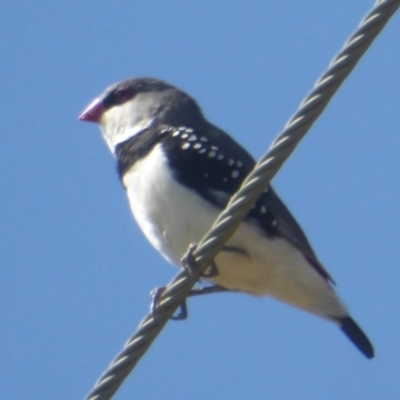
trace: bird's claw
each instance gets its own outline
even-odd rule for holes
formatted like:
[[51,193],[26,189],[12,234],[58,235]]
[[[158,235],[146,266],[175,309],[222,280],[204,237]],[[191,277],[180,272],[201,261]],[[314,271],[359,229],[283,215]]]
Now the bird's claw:
[[[153,290],[150,292],[151,300],[150,311],[154,319],[158,318],[157,317],[157,310],[159,301],[162,294],[166,289],[165,285],[164,287],[158,287]],[[176,314],[171,316],[171,319],[176,320],[184,320],[188,318],[188,311],[186,301],[185,299],[179,306]]]
[[[181,260],[183,266],[186,271],[191,274],[195,274],[197,270],[197,266],[195,258],[193,254],[197,247],[197,244],[191,243],[188,250],[184,255]],[[219,274],[218,270],[214,261],[210,263],[210,264],[200,276],[204,278],[211,278],[216,276]]]

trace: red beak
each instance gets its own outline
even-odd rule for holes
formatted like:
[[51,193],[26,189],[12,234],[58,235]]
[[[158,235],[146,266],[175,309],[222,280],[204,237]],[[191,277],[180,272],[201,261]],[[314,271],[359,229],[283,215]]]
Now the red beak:
[[91,122],[95,123],[99,123],[100,120],[105,110],[101,100],[99,99],[95,99],[80,115],[78,118],[81,121]]

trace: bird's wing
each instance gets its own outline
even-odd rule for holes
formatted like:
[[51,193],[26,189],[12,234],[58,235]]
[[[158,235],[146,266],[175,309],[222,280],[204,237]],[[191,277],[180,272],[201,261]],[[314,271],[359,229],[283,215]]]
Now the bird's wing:
[[174,173],[175,179],[194,190],[202,197],[220,209],[224,207],[232,194],[237,191],[243,179],[255,164],[253,158],[229,136],[222,131],[208,124],[198,129],[189,128],[186,132],[183,127],[172,132],[163,139],[163,149],[168,155],[170,166]]
[[[220,209],[224,208],[232,195],[238,190],[242,182],[249,172],[253,169],[255,162],[251,155],[227,134],[214,126],[209,124],[200,129],[187,128],[185,132],[185,127],[173,128],[162,140],[163,148],[168,154],[168,159],[175,178],[184,185],[193,189],[203,198]],[[309,262],[323,278],[333,283],[333,280],[318,260],[305,235],[296,221],[271,187],[270,185],[249,212],[246,219],[256,224],[270,238],[279,237],[284,238],[301,251]]]

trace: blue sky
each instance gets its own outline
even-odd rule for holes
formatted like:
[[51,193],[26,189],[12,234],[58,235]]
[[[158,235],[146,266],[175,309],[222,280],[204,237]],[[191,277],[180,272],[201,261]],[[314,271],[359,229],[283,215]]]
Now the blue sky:
[[[131,76],[154,76],[183,88],[198,100],[208,118],[234,137],[259,158],[343,43],[374,2],[365,0],[342,1],[272,2],[249,0],[92,1],[82,0],[32,2],[18,0],[4,2],[0,16],[1,81],[0,190],[0,324],[0,399],[82,399],[148,310],[150,289],[167,283],[177,272],[149,246],[131,217],[125,195],[116,175],[114,162],[94,125],[77,122],[78,113],[107,85]],[[269,299],[258,299],[236,294],[224,294],[189,300],[189,320],[168,325],[114,398],[119,399],[319,399],[397,399],[400,390],[399,233],[399,170],[400,16],[396,15],[390,22],[274,181],[275,187],[306,232],[318,256],[338,283],[338,291],[374,343],[377,357],[367,361],[333,325]]]

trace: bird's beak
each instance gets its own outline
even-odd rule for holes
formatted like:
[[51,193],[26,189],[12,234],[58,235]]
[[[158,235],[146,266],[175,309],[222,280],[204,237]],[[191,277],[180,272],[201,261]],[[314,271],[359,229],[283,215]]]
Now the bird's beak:
[[95,123],[99,123],[102,116],[105,110],[101,100],[97,98],[82,112],[78,118],[81,121],[91,122]]

